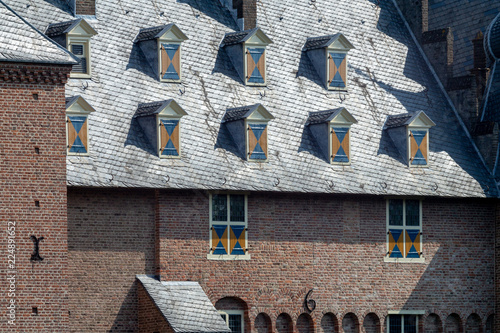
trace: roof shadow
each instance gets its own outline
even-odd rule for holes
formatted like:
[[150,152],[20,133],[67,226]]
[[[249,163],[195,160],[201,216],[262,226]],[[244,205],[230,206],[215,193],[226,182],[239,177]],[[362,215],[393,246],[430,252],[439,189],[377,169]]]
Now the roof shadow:
[[321,150],[313,136],[309,127],[310,126],[304,126],[300,143],[298,150],[299,154],[301,152],[307,152],[321,160],[326,161],[324,162],[330,163],[330,162],[327,157],[321,152]]
[[[231,29],[236,30],[240,30],[228,9],[223,6],[219,1],[193,0],[177,0],[178,3],[186,4],[190,6],[194,9],[206,15]],[[196,18],[198,18],[199,14],[193,13]]]
[[221,123],[220,125],[216,142],[214,146],[214,150],[219,148],[227,151],[244,160],[246,160],[246,158],[243,151],[242,153],[237,147],[232,136],[231,135],[225,123]]
[[65,1],[61,0],[43,0],[46,2],[73,16],[74,16],[74,9],[70,4]]
[[212,74],[216,73],[220,73],[235,81],[235,82],[242,83],[242,81],[239,76],[226,51],[220,46],[219,48],[214,66],[212,70]]
[[155,150],[151,145],[147,139],[137,119],[138,118],[132,118],[126,140],[123,147],[130,146],[134,146],[154,156],[158,156]]
[[141,49],[138,44],[139,43],[134,43],[129,57],[129,62],[127,63],[126,70],[130,69],[134,69],[150,77],[155,80],[158,80],[158,77],[154,71],[154,70]]
[[399,152],[394,144],[394,143],[388,133],[387,130],[382,130],[382,132],[378,150],[376,155],[387,155],[399,162],[404,166],[408,166],[404,158]]
[[303,77],[308,79],[324,89],[324,84],[315,69],[311,61],[307,55],[306,52],[302,51],[299,63],[298,71],[296,75],[296,77]]

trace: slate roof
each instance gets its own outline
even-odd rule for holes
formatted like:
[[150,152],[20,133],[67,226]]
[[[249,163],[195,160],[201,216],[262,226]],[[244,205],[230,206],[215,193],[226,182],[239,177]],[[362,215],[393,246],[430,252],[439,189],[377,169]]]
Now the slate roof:
[[339,33],[336,34],[317,37],[308,37],[304,46],[304,51],[310,50],[314,49],[327,47],[332,39],[336,39],[341,34]]
[[136,277],[144,287],[150,297],[169,324],[175,333],[194,332],[232,332],[230,330],[201,287],[198,282],[161,282],[151,277],[144,275],[137,275]]
[[68,64],[76,64],[80,61],[70,53],[55,43],[20,16],[3,1],[0,0],[0,61],[22,62],[45,63]]
[[248,30],[226,33],[222,42],[222,46],[227,46],[236,44],[241,43],[245,41],[251,36],[259,29],[257,28],[256,28]]
[[66,109],[74,103],[80,96],[81,95],[75,95],[77,96],[66,97],[65,99],[65,103]]
[[[320,1],[313,6],[302,0],[261,0],[258,10],[260,28],[275,42],[266,48],[268,87],[247,87],[242,84],[224,48],[218,47],[225,34],[239,30],[231,13],[217,1],[190,2],[173,0],[97,1],[98,19],[91,24],[100,33],[92,39],[92,80],[70,79],[66,87],[67,96],[81,95],[97,110],[89,115],[89,156],[67,156],[67,184],[77,186],[256,191],[417,196],[473,197],[496,196],[496,183],[479,159],[478,154],[449,104],[392,1],[380,1],[379,7],[369,0],[336,0],[336,6]],[[268,125],[268,161],[264,163],[247,162],[225,147],[224,143],[233,140],[220,124],[227,109],[260,103],[276,118]],[[160,159],[151,147],[141,128],[133,119],[138,104],[172,98],[190,115],[183,117],[181,142],[182,154],[180,159]],[[182,84],[160,82],[140,49],[132,43],[141,28],[160,25],[177,21],[179,28],[191,38],[182,44]],[[341,31],[356,48],[349,51],[348,94],[325,91],[309,59],[302,49],[308,36],[320,36],[332,31]],[[351,166],[331,165],[318,156],[316,143],[305,127],[309,112],[345,107],[359,121],[351,127]],[[400,154],[383,128],[387,116],[422,110],[437,124],[430,131],[429,168],[410,168],[400,161]],[[51,23],[72,20],[70,15],[45,1],[37,1],[27,9],[28,0],[8,0],[11,5],[40,29]]]
[[227,122],[245,119],[261,104],[255,104],[253,105],[240,107],[227,109],[222,119],[222,123]]
[[140,30],[137,36],[134,41],[134,43],[150,40],[157,38],[161,36],[163,31],[165,31],[171,28],[171,27],[175,24],[171,23],[170,24],[164,25],[148,28],[144,28]]
[[173,99],[169,99],[169,100],[146,103],[143,103],[139,104],[135,114],[134,117],[135,118],[143,116],[146,116],[154,114],[158,114],[163,109],[165,105],[169,104]]
[[489,78],[484,100],[482,114],[483,114],[482,121],[500,121],[500,14],[498,14],[491,23],[487,30],[485,37],[485,49],[492,59],[494,59],[493,68]]
[[45,33],[48,37],[52,37],[64,34],[68,32],[79,23],[82,19],[81,18],[79,19],[63,22],[50,24],[47,28],[46,32]]
[[324,111],[310,112],[309,114],[308,121],[307,119],[306,125],[316,124],[323,123],[327,121],[332,117],[333,117],[343,110],[343,108],[342,107],[334,109]]
[[384,128],[392,128],[401,126],[406,125],[410,123],[412,118],[414,118],[412,114],[406,113],[407,114],[393,115],[389,115],[384,126]]

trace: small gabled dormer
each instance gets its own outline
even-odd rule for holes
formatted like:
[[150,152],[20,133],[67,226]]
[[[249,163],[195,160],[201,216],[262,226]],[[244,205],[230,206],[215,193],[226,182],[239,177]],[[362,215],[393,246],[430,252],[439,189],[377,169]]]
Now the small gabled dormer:
[[89,151],[88,128],[88,117],[90,113],[96,111],[82,96],[66,97],[66,122],[67,144],[67,155],[88,155]]
[[429,147],[429,129],[436,125],[423,111],[419,112],[388,116],[384,128],[388,133],[404,160],[410,167],[424,167],[428,166],[429,156],[428,157]]
[[180,158],[181,154],[181,118],[187,114],[174,99],[169,100],[140,104],[139,105],[133,118],[136,118],[147,139],[160,158]]
[[268,122],[274,118],[261,103],[249,106],[227,109],[222,121],[230,133],[234,141],[241,156],[245,156],[247,161],[254,161],[265,162],[268,158],[268,139],[267,132]]
[[336,164],[347,165],[351,163],[350,130],[352,124],[357,123],[357,120],[344,108],[339,108],[331,110],[315,112],[310,112],[306,125],[315,139],[322,153],[331,164]]
[[73,66],[70,77],[75,78],[91,78],[91,37],[98,34],[87,21],[81,18],[76,20],[53,24],[50,24],[45,33],[49,37],[62,46],[66,48],[81,60],[79,64]]
[[267,84],[266,57],[266,48],[269,44],[273,43],[269,37],[259,28],[226,34],[221,44],[227,53],[231,61],[242,81],[245,85],[252,86],[264,86]]
[[181,82],[182,77],[181,62],[181,43],[189,38],[174,24],[169,24],[156,27],[141,29],[134,42],[138,44],[151,66],[161,82]]
[[303,49],[312,63],[317,73],[328,90],[336,90],[343,91],[347,90],[348,86],[347,57],[348,50],[355,48],[342,33],[318,37],[312,37],[307,39]]

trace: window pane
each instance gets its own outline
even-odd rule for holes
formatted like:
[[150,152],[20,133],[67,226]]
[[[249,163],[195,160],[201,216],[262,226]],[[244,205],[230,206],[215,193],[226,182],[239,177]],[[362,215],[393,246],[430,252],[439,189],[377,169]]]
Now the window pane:
[[244,222],[245,220],[245,212],[244,203],[245,205],[244,195],[231,195],[230,198],[230,221],[237,222]]
[[406,200],[406,225],[409,226],[419,226],[420,222],[419,215],[420,211],[419,206],[419,200]]
[[223,194],[219,194],[217,195],[213,195],[212,200],[212,221],[227,221],[227,195]]
[[414,315],[405,315],[404,318],[404,333],[417,333],[417,317]]
[[403,200],[390,200],[389,203],[389,225],[403,225]]
[[235,333],[241,333],[242,331],[242,317],[241,315],[237,315],[229,314],[229,321],[228,325],[232,332]]
[[401,333],[401,329],[402,323],[401,316],[396,316],[393,315],[389,316],[389,333]]
[[227,315],[223,313],[220,313],[222,319],[227,323]]

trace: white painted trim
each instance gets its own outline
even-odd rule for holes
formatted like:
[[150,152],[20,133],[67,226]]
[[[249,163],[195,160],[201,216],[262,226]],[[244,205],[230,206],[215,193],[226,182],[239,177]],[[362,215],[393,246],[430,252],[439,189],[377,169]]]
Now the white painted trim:
[[[480,159],[484,167],[489,173],[491,177],[495,177],[494,176],[489,169],[483,157],[474,141],[471,136],[465,124],[459,115],[459,114],[440,80],[423,50],[417,40],[396,2],[396,0],[392,0],[393,4],[398,12],[414,42],[419,50],[422,57],[426,63],[429,69],[433,75],[438,85],[441,89],[449,105],[455,114],[456,117],[461,126]],[[498,185],[495,181],[494,183],[498,194],[500,191]]]
[[[247,230],[248,228],[248,198],[247,194],[241,193],[214,192],[209,194],[209,249],[212,245],[212,224],[227,224],[228,226],[233,225],[243,225]],[[226,195],[227,205],[227,221],[212,221],[212,202],[214,194],[221,194]],[[245,213],[244,222],[234,222],[230,221],[230,195],[244,195],[244,211]],[[249,251],[245,251],[245,255],[233,255],[229,254],[223,255],[213,255],[211,249],[207,255],[207,259],[212,260],[250,260],[251,256],[250,257]],[[245,231],[245,241],[246,249],[250,248],[249,247],[248,240],[248,230]],[[230,235],[228,235],[228,251],[230,247]]]
[[[167,116],[163,115],[161,116],[157,115],[156,118],[157,135],[158,145],[158,152],[157,150],[158,156],[162,159],[180,159],[181,157],[181,146],[182,148],[181,139],[181,117],[171,116]],[[166,155],[161,155],[161,131],[160,127],[161,119],[177,120],[179,121],[178,125],[179,127],[178,132],[179,130],[179,141],[178,156]]]
[[[326,53],[325,58],[326,56],[326,85],[328,90],[331,91],[348,91],[348,50],[335,49],[325,48]],[[345,54],[346,70],[346,79],[345,86],[344,88],[334,87],[330,87],[330,83],[328,82],[329,74],[329,54],[330,52],[341,53]]]
[[[329,145],[329,158],[330,164],[335,165],[351,165],[351,125],[347,124],[343,125],[339,123],[334,123],[330,122],[328,129]],[[332,151],[333,147],[333,143],[332,141],[333,137],[332,128],[348,128],[348,133],[347,133],[349,141],[349,161],[347,162],[333,162],[333,158],[332,157],[333,153]]]
[[[404,332],[405,328],[405,322],[404,324],[405,316],[406,315],[416,316],[416,333],[420,332],[419,331],[419,315],[421,315],[425,314],[425,310],[422,314],[419,312],[423,310],[418,310],[414,311],[410,310],[390,311],[392,310],[388,311],[388,316],[393,315],[397,315],[401,316],[401,333],[406,333]],[[390,318],[389,316],[388,321],[386,327],[386,332],[389,333],[390,331]],[[410,313],[390,313],[392,312],[412,312]],[[414,313],[414,312],[418,312],[419,313]]]
[[269,158],[268,159],[269,153],[269,137],[267,137],[266,158],[267,159],[250,159],[249,150],[249,125],[252,124],[266,124],[266,131],[268,132],[269,121],[267,120],[251,120],[245,119],[245,129],[246,151],[246,161],[254,163],[263,163],[268,162]]
[[[248,86],[253,86],[260,87],[267,86],[267,47],[266,49],[267,44],[251,44],[247,45],[245,42],[243,45],[243,54],[244,60],[243,58],[244,70],[244,77],[245,85]],[[247,57],[248,47],[253,48],[264,48],[264,83],[249,83],[248,80],[248,74]]]
[[241,325],[242,329],[241,333],[244,333],[245,329],[244,311],[242,310],[218,310],[219,314],[225,314],[226,316],[226,324],[229,328],[229,321],[228,323],[229,317],[229,315],[240,315],[241,319]]
[[[89,116],[90,112],[86,113],[82,112],[67,112],[65,117],[66,121],[66,152],[67,156],[89,156],[90,148],[89,126]],[[68,134],[69,128],[69,121],[68,116],[86,116],[87,130],[87,152],[85,153],[74,153],[70,152],[69,144],[68,140],[69,140]]]
[[80,73],[70,72],[70,78],[91,78],[92,73],[91,66],[92,68],[91,53],[91,44],[90,37],[73,37],[66,34],[66,42],[67,48],[71,53],[71,45],[74,44],[79,45],[83,45],[84,49],[84,53],[86,57],[87,61],[87,73]]
[[[407,154],[408,166],[411,168],[429,168],[430,152],[429,148],[430,142],[430,133],[429,128],[421,127],[414,127],[406,126],[407,144]],[[410,130],[425,131],[427,132],[426,137],[427,135],[427,153],[426,164],[424,165],[412,165],[411,160],[411,145],[410,134]]]
[[[384,256],[384,262],[391,263],[425,263],[425,258],[423,255],[423,235],[422,231],[423,227],[423,218],[422,214],[423,210],[422,205],[422,200],[415,198],[402,198],[386,198],[386,253]],[[422,255],[418,258],[393,258],[389,257],[389,229],[401,229],[404,231],[408,229],[411,230],[420,230],[420,248]],[[403,226],[390,226],[389,223],[389,211],[390,213],[389,204],[390,200],[403,200]],[[419,200],[419,226],[406,226],[406,200]],[[406,254],[406,235],[407,234],[403,233],[403,241],[404,246],[402,250],[402,255]]]
[[389,310],[388,313],[388,315],[425,315],[426,311],[424,310]]
[[[157,39],[158,59],[158,73],[160,82],[180,83],[182,79],[182,42],[169,40],[161,39]],[[170,79],[164,79],[163,80],[161,71],[162,67],[161,56],[161,43],[174,44],[179,45],[179,78],[178,80]]]

